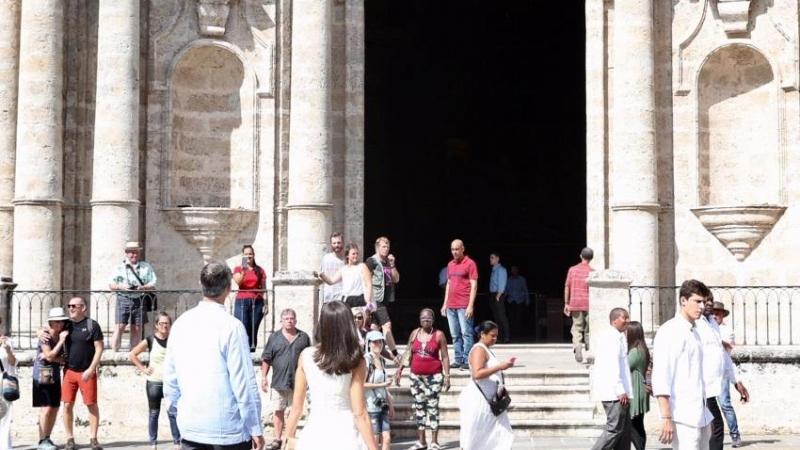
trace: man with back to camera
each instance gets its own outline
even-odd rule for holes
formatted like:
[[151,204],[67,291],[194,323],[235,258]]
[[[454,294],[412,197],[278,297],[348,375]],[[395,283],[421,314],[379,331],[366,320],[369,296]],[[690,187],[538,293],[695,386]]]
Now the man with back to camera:
[[104,346],[102,332],[99,324],[87,316],[87,305],[84,299],[80,297],[75,297],[70,299],[67,305],[70,321],[64,346],[66,355],[61,397],[64,408],[63,418],[66,437],[65,450],[75,450],[75,445],[73,431],[73,411],[78,389],[89,412],[90,444],[92,450],[102,450],[97,439],[99,424],[99,413],[97,389],[97,372]]
[[478,272],[475,262],[465,254],[465,247],[463,241],[456,239],[451,242],[450,247],[453,258],[448,265],[448,279],[445,289],[444,300],[440,313],[447,318],[450,332],[453,342],[455,361],[449,367],[468,370],[468,356],[474,342],[474,330],[473,319],[475,298],[477,293]]
[[177,421],[182,437],[182,450],[259,450],[265,447],[261,422],[261,403],[246,332],[241,322],[225,311],[224,303],[231,289],[232,272],[224,262],[211,261],[203,267],[200,278],[204,298],[197,306],[179,316],[171,330],[164,369],[164,394],[171,405],[177,405]]
[[607,416],[606,426],[602,434],[595,443],[591,450],[630,450],[631,444],[631,436],[630,399],[632,392],[631,379],[627,356],[628,351],[625,333],[630,320],[627,310],[620,308],[615,308],[610,311],[609,317],[610,327],[600,332],[597,341],[595,361],[592,371],[592,395],[595,400],[601,401]]
[[581,262],[569,268],[565,283],[564,294],[565,307],[563,311],[566,316],[572,318],[572,324],[571,331],[574,355],[577,362],[583,362],[582,350],[585,342],[588,349],[590,331],[588,318],[589,310],[589,296],[588,277],[594,269],[589,265],[594,256],[592,248],[584,247],[580,253]]
[[375,254],[366,260],[365,264],[372,274],[372,288],[373,298],[376,308],[372,313],[373,322],[380,326],[389,349],[396,360],[398,356],[392,330],[392,325],[388,310],[388,304],[394,302],[396,285],[400,282],[400,275],[396,267],[395,257],[390,252],[390,242],[388,238],[381,236],[375,242]]
[[683,282],[679,291],[679,309],[674,318],[667,321],[658,329],[654,341],[652,378],[653,394],[658,402],[659,412],[662,423],[659,441],[664,444],[672,444],[672,449],[709,450],[710,426],[713,417],[706,406],[705,385],[703,375],[703,344],[697,329],[697,323],[703,315],[705,299],[710,295],[710,291],[701,281],[691,279]]
[[[326,276],[331,277],[338,272],[341,267],[345,265],[343,250],[344,248],[342,232],[333,232],[330,237],[330,242],[331,252],[325,254],[322,259],[320,267],[320,273],[324,273]],[[330,285],[322,283],[322,301],[325,303],[336,300],[341,300],[342,282],[341,280]]]

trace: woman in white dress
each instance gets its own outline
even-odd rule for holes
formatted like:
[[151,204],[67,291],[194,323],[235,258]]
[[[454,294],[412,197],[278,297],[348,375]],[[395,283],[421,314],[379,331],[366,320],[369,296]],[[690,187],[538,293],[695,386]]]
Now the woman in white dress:
[[[292,409],[287,424],[287,442],[283,449],[312,450],[328,449],[345,450],[377,450],[365,404],[364,383],[367,372],[366,363],[359,343],[350,309],[342,302],[330,302],[323,305],[315,336],[316,345],[305,349],[301,354],[296,375]],[[302,414],[307,390],[312,400],[304,428],[295,442],[298,423]]]
[[[0,449],[11,449],[11,421],[12,409],[11,402],[6,401],[0,392]],[[10,376],[17,376],[17,360],[11,345],[11,339],[6,336],[0,336],[0,361],[4,369]],[[0,325],[2,325],[2,319],[0,319]]]
[[486,321],[479,324],[480,340],[472,348],[469,355],[469,365],[471,376],[471,380],[464,388],[459,398],[460,420],[460,445],[463,450],[510,450],[513,442],[513,435],[507,411],[497,416],[492,413],[487,398],[492,399],[502,382],[500,372],[513,366],[513,359],[500,363],[490,349],[496,342],[498,335],[498,325],[491,321]]

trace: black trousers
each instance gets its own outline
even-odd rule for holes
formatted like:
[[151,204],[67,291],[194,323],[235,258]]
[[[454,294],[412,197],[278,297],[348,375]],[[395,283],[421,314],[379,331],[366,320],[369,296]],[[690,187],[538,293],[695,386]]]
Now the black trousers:
[[715,397],[706,398],[706,405],[713,416],[711,436],[709,443],[709,450],[723,450],[724,432],[724,424],[722,414]]
[[248,450],[252,449],[252,441],[247,441],[237,444],[225,445],[221,445],[205,444],[188,441],[184,439],[181,443],[181,449],[184,450]]
[[631,436],[631,442],[636,450],[644,450],[646,446],[646,431],[644,427],[643,418],[644,420],[644,414],[640,414],[631,418],[632,427]]
[[498,324],[499,330],[499,342],[508,342],[510,339],[510,330],[509,323],[506,312],[504,294],[498,302],[496,299],[497,293],[489,293],[489,304],[494,320]]

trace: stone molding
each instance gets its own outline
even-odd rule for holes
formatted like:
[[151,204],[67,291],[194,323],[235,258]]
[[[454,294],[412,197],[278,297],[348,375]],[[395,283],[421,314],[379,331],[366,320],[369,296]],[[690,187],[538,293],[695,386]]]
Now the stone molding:
[[588,284],[591,287],[606,288],[614,288],[625,289],[629,288],[632,282],[632,277],[625,272],[612,269],[605,269],[603,270],[595,271],[591,273],[588,279]]
[[642,211],[646,212],[657,213],[662,211],[662,206],[658,203],[646,202],[641,203],[622,203],[609,206],[612,211]]
[[307,203],[289,204],[284,208],[286,211],[295,210],[332,210],[334,206],[332,203],[326,202],[321,202],[317,203]]
[[130,206],[137,207],[141,206],[141,202],[138,200],[112,200],[90,200],[89,204],[92,206],[115,206],[126,207]]
[[321,282],[311,271],[278,271],[274,273],[272,281],[273,286],[298,286],[319,285]]
[[751,206],[708,206],[691,209],[703,226],[727,248],[734,256],[740,262],[745,260],[772,229],[784,213],[787,207],[774,205],[755,205]]
[[14,199],[12,202],[14,206],[26,205],[27,206],[62,206],[64,203],[63,199],[50,199],[23,198],[19,199]]
[[717,0],[717,8],[720,20],[723,22],[723,26],[726,34],[731,37],[747,33],[750,25],[750,12],[751,0]]
[[161,208],[171,226],[200,252],[206,262],[217,256],[219,250],[253,222],[258,216],[258,211],[254,210],[223,208],[203,208],[194,207],[190,208]]
[[201,34],[205,36],[214,37],[221,37],[225,35],[227,23],[230,11],[230,0],[197,0],[196,8],[198,19],[198,26]]

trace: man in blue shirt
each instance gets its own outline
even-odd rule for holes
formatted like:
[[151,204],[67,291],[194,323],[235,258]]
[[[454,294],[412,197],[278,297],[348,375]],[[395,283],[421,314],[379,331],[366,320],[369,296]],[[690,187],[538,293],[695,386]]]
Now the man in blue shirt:
[[232,275],[227,265],[218,261],[211,261],[202,270],[200,278],[204,298],[196,307],[181,315],[172,327],[165,363],[164,376],[164,393],[170,404],[177,404],[177,421],[182,437],[182,450],[216,449],[235,450],[263,449],[264,441],[262,428],[260,395],[250,354],[247,334],[241,322],[224,310],[224,302],[229,293]]
[[519,274],[519,267],[512,265],[510,269],[510,275],[508,278],[506,286],[506,305],[510,319],[511,328],[515,333],[521,330],[529,330],[529,320],[531,315],[530,304],[530,296],[526,280],[523,276]]
[[502,343],[506,343],[510,342],[510,329],[506,312],[505,304],[507,277],[507,272],[500,262],[500,256],[498,252],[492,252],[489,257],[489,261],[492,268],[489,285],[489,302],[493,317],[499,328],[499,338]]

